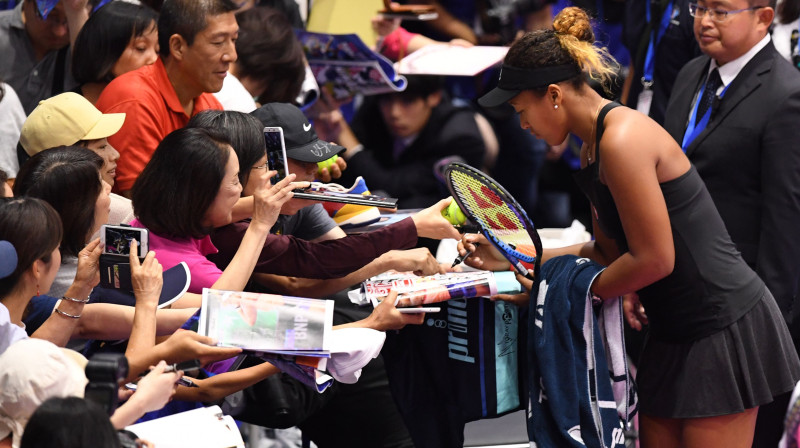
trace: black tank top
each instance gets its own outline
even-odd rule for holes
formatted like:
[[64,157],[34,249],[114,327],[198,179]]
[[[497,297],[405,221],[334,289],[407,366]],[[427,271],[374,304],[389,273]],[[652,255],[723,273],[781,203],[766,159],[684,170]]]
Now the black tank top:
[[[666,277],[638,291],[649,318],[652,337],[665,341],[686,342],[712,334],[735,322],[763,297],[765,287],[762,281],[746,264],[733,244],[706,188],[695,168],[691,166],[687,172],[677,178],[660,184],[668,210],[675,249],[675,263],[673,272]],[[622,252],[626,252],[628,246],[617,209],[609,189],[600,181],[599,168],[601,157],[600,142],[604,129],[604,118],[610,110],[621,105],[609,102],[599,113],[596,125],[595,162],[574,173],[575,180],[592,203],[598,224],[603,233],[615,240]]]

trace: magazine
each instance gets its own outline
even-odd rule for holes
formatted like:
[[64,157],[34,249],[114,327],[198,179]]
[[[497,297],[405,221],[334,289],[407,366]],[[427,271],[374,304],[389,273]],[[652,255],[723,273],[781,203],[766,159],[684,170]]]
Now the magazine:
[[328,344],[326,338],[331,331],[334,305],[332,301],[267,294],[213,290],[204,288],[198,326],[198,333],[216,339],[221,346],[240,347],[246,351],[269,352],[292,355],[327,356]]
[[431,304],[457,298],[468,298],[490,296],[498,294],[514,294],[522,291],[521,285],[516,281],[515,274],[509,271],[498,272],[484,271],[456,272],[420,277],[408,272],[404,273],[391,271],[371,278],[364,282],[360,290],[350,291],[350,299],[355,303],[363,304],[370,302],[376,307],[393,290],[398,292],[396,307],[411,307]]
[[335,100],[343,101],[352,97],[356,94],[371,95],[405,90],[406,79],[395,72],[393,65],[388,59],[373,51],[355,34],[334,34],[318,33],[302,30],[294,30],[303,48],[310,67],[321,89],[327,89]]
[[343,226],[340,226],[346,234],[350,235],[366,233],[394,224],[412,216],[423,209],[399,209],[396,211],[391,211],[381,210],[380,217],[377,221],[369,223],[365,225],[359,224]]
[[232,417],[224,415],[218,405],[204,408],[199,408],[131,425],[125,428],[140,438],[151,442],[160,448],[179,448],[188,446],[214,448],[246,447],[236,424]]
[[502,62],[509,48],[500,46],[476,46],[468,47],[446,44],[435,44],[426,46],[410,54],[394,65],[398,73],[409,75],[473,76],[493,66]]

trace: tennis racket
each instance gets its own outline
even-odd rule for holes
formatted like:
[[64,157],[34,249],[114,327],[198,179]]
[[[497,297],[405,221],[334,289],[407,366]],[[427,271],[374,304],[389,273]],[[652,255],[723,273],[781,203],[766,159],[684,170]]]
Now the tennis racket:
[[[444,173],[448,188],[456,202],[469,219],[480,227],[481,232],[491,244],[495,246],[520,274],[532,279],[537,278],[539,273],[542,245],[539,235],[526,213],[514,198],[498,183],[482,172],[466,164],[455,162],[447,166]],[[532,278],[524,262],[534,266],[534,274]]]

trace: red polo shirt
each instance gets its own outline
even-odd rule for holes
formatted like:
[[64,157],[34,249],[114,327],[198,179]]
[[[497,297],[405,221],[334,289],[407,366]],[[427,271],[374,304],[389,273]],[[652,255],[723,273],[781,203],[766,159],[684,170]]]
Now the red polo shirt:
[[[168,77],[163,62],[160,57],[155,63],[124,74],[114,79],[103,91],[96,105],[102,113],[126,113],[126,119],[120,131],[108,138],[109,143],[120,153],[116,174],[115,192],[123,192],[131,189],[139,174],[150,159],[157,146],[167,134],[185,126],[191,118],[184,111]],[[194,99],[194,108],[191,116],[208,109],[224,109],[212,94],[204,93]]]

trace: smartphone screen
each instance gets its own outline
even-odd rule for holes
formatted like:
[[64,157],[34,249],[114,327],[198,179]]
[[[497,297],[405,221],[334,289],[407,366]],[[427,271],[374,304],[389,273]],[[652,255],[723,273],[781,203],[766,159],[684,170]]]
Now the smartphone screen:
[[139,247],[142,248],[142,243],[143,239],[142,234],[148,230],[140,228],[126,228],[105,226],[105,242],[103,250],[105,253],[123,255],[130,255],[130,242],[135,239]]
[[264,132],[267,154],[267,158],[269,169],[277,171],[277,174],[271,178],[272,185],[285,178],[288,173],[288,163],[287,165],[283,130],[279,127],[265,127]]

